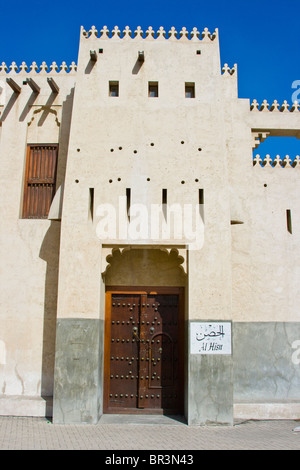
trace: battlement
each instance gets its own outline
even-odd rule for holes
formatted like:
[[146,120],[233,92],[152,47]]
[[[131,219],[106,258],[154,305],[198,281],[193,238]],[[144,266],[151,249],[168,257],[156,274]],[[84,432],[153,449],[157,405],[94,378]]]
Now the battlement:
[[236,74],[237,70],[237,64],[233,64],[235,65],[231,68],[229,67],[227,63],[226,62],[222,68],[222,76],[231,75],[232,75]]
[[262,167],[293,168],[300,168],[300,156],[298,155],[292,160],[289,155],[287,155],[282,159],[278,154],[273,160],[269,154],[266,155],[264,159],[263,159],[257,154],[253,160],[253,166]]
[[271,105],[266,101],[268,100],[263,100],[262,104],[260,106],[256,99],[254,99],[251,104],[250,107],[250,111],[257,112],[299,112],[300,110],[300,106],[297,101],[294,102],[290,108],[290,106],[285,99],[281,106],[275,99]]
[[4,61],[0,66],[0,76],[7,75],[23,75],[27,76],[38,75],[46,75],[53,74],[57,75],[72,74],[76,73],[77,69],[77,65],[73,61],[70,66],[67,66],[66,62],[63,62],[59,67],[55,61],[49,67],[44,61],[39,67],[35,61],[28,67],[26,63],[24,62],[19,66],[14,62],[9,66],[6,65]]
[[218,28],[212,33],[205,27],[201,34],[195,26],[190,33],[184,26],[179,33],[176,31],[175,26],[171,27],[170,31],[167,34],[162,25],[157,32],[149,25],[148,29],[144,32],[139,25],[133,34],[128,25],[126,26],[122,33],[118,26],[116,26],[110,31],[105,25],[99,32],[94,25],[88,31],[81,27],[81,37],[86,38],[84,39],[97,38],[103,40],[111,39],[114,40],[138,40],[142,39],[147,40],[171,40],[199,42],[197,41],[211,42],[218,38]]

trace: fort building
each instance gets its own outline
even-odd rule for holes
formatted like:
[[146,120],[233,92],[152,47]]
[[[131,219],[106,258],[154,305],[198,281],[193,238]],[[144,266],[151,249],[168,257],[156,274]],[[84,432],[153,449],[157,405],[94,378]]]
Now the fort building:
[[233,424],[235,419],[300,419],[300,185],[300,157],[257,155],[253,160],[253,150],[264,140],[273,136],[300,137],[300,113],[298,104],[257,102],[238,98],[237,65],[221,65],[218,31],[181,30],[123,29],[81,29],[77,64],[0,64],[1,291],[0,302],[0,415],[52,416],[54,423],[97,423],[103,413],[181,414],[189,424]]

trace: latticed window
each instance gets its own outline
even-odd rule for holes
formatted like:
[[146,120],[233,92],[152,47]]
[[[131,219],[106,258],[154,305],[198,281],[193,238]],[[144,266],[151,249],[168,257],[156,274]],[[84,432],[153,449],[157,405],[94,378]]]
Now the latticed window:
[[49,209],[55,193],[57,160],[58,152],[58,144],[43,145],[31,144],[27,148],[27,154],[24,189],[23,210],[23,218],[35,218],[42,219],[48,217]]

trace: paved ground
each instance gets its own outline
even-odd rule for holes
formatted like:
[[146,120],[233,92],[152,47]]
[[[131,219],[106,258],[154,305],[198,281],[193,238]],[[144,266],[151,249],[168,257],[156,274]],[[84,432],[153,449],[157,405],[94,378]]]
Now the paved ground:
[[213,426],[188,426],[175,418],[157,417],[139,417],[111,416],[105,415],[97,425],[55,425],[50,421],[44,418],[10,417],[0,416],[0,450],[7,450],[123,450],[210,450],[214,449],[221,450],[300,450],[300,432],[294,430],[300,427],[300,422],[287,420],[263,421],[251,421],[236,423],[233,427]]

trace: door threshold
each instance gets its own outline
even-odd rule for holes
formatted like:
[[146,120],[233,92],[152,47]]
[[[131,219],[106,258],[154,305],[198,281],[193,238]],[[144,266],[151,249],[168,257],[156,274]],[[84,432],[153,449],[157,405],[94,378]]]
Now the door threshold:
[[138,425],[187,425],[185,418],[181,415],[145,414],[103,414],[100,418],[98,424],[127,424]]

